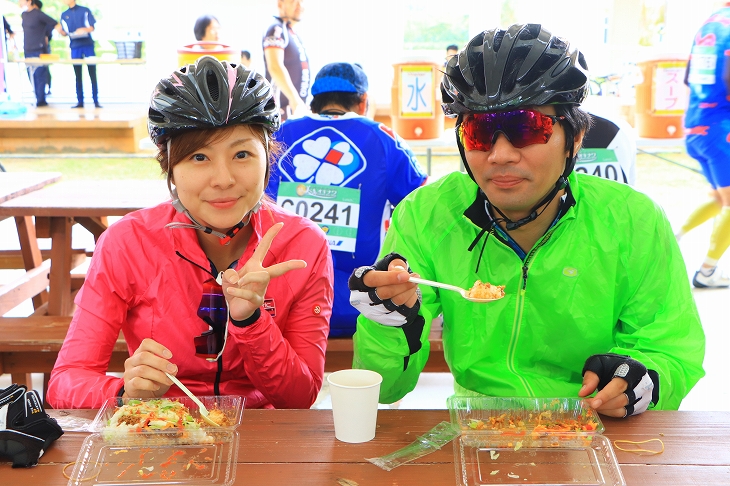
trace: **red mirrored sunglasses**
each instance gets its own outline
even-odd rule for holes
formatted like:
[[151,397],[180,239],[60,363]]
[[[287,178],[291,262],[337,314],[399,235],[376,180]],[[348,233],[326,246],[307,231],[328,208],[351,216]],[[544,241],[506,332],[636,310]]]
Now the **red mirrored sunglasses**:
[[517,110],[488,113],[473,113],[466,115],[458,128],[459,138],[465,150],[490,151],[498,133],[503,133],[514,147],[521,148],[535,144],[547,144],[553,132],[553,126],[559,120],[565,120],[564,116],[548,115],[532,109],[521,109]]
[[209,330],[194,338],[195,352],[196,356],[207,359],[209,361],[216,361],[220,356],[224,350],[227,338],[228,310],[226,301],[221,286],[212,278],[203,283],[203,292],[197,314],[209,327]]

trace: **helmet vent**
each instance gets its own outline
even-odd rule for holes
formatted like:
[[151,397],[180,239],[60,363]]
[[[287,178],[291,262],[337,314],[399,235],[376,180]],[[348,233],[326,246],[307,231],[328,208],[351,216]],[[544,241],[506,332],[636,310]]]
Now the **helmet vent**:
[[586,70],[588,70],[587,62],[586,61],[584,56],[582,52],[580,52],[578,56],[578,61],[582,68]]
[[541,24],[527,24],[520,32],[518,36],[518,40],[533,40],[537,38],[541,30]]
[[170,95],[168,96],[173,96],[177,93],[173,89],[169,87],[165,87],[164,90],[165,94]]
[[179,69],[181,73],[186,73],[187,71],[187,66],[184,66]]
[[166,120],[165,116],[158,111],[151,108],[150,107],[148,114],[149,119],[156,123],[162,123],[166,121]]
[[251,78],[248,83],[248,89],[252,89],[256,87],[257,83],[256,79],[252,78]]
[[213,101],[218,101],[220,95],[219,90],[218,81],[213,71],[208,71],[206,74],[206,82],[208,89],[210,95]]
[[505,31],[501,30],[496,33],[495,33],[493,41],[493,50],[494,52],[498,52],[504,37]]

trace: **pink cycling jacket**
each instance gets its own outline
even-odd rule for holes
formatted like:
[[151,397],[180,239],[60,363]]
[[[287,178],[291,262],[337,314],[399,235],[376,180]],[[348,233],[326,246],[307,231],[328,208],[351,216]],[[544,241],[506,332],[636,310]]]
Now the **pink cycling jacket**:
[[[308,263],[305,269],[294,270],[269,282],[259,320],[247,327],[228,326],[228,341],[221,357],[222,365],[195,356],[193,338],[208,330],[208,325],[197,316],[204,282],[212,277],[208,260],[200,246],[194,229],[169,229],[164,226],[171,221],[188,221],[167,202],[154,207],[131,213],[109,227],[98,241],[85,283],[75,299],[77,308],[49,382],[47,400],[55,408],[99,408],[107,398],[116,396],[123,387],[123,379],[106,374],[115,341],[122,330],[131,356],[145,338],[150,338],[166,346],[174,354],[169,360],[178,366],[177,377],[196,395],[213,395],[215,382],[218,374],[220,395],[239,395],[246,398],[245,408],[308,408],[313,404],[322,385],[327,338],[333,298],[333,273],[331,257],[323,232],[313,223],[267,202],[251,220],[254,232],[236,268],[240,268],[252,255],[261,238],[274,223],[284,222],[263,263],[265,267],[290,259],[302,259]],[[165,396],[179,396],[183,393],[174,384]]]

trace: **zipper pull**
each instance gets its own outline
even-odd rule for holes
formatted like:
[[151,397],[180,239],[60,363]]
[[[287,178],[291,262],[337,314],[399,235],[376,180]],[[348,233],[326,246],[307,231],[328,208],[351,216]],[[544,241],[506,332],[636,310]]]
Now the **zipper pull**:
[[522,270],[523,286],[523,290],[527,289],[526,288],[526,284],[528,275],[528,269],[527,265],[523,265]]

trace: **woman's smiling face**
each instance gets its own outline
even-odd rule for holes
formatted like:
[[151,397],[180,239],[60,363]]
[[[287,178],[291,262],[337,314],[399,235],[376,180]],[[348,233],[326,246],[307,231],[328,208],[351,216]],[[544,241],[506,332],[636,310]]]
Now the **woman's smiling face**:
[[180,200],[193,217],[202,224],[224,233],[240,222],[243,218],[259,201],[262,197],[265,185],[266,170],[268,165],[266,149],[259,134],[249,125],[238,125],[224,132],[223,136],[214,136],[203,147],[192,152],[174,165],[172,176]]

